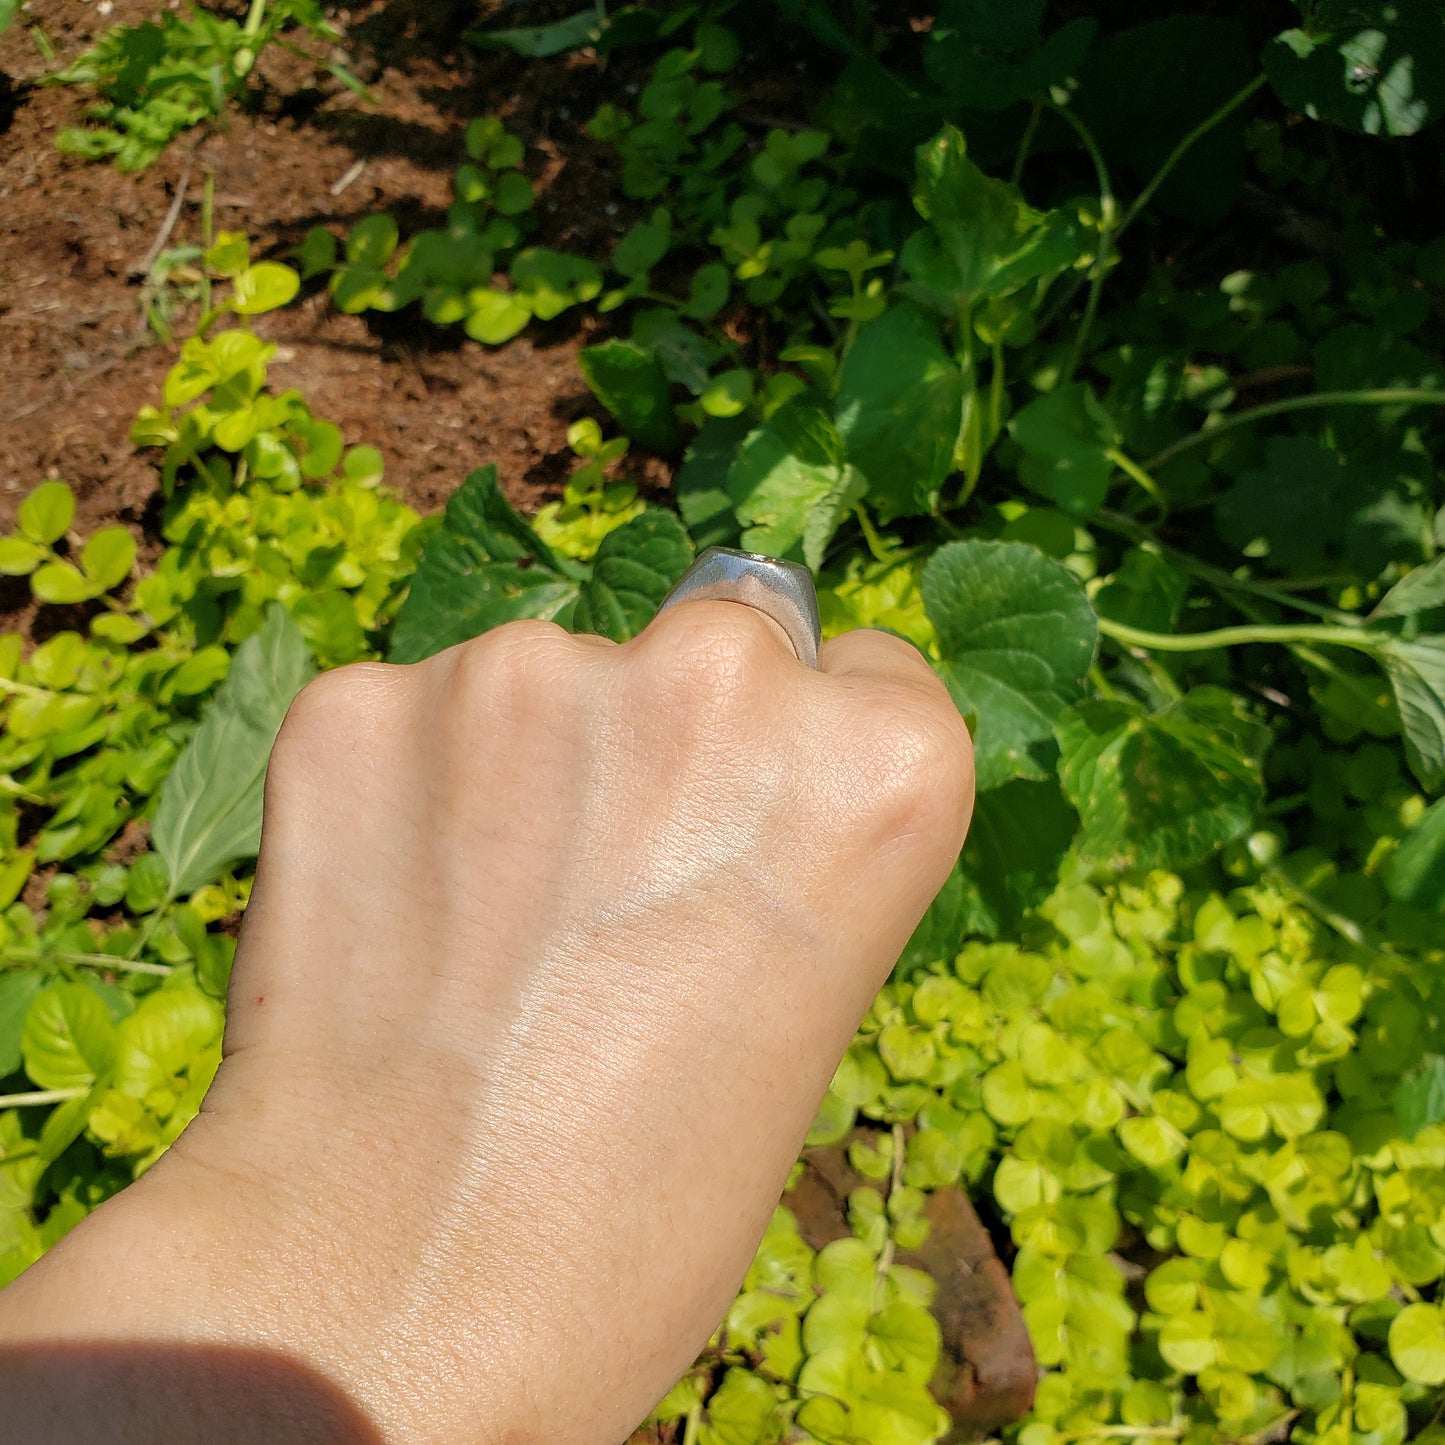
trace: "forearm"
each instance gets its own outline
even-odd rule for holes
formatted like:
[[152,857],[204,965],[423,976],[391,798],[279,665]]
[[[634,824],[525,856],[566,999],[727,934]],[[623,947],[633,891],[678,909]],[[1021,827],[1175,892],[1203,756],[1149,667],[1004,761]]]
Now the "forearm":
[[246,1220],[252,1209],[216,1180],[201,1177],[178,1157],[106,1204],[0,1295],[0,1434],[35,1445],[129,1445],[199,1445],[220,1440],[255,1445],[369,1445],[384,1438],[331,1366],[285,1344]]

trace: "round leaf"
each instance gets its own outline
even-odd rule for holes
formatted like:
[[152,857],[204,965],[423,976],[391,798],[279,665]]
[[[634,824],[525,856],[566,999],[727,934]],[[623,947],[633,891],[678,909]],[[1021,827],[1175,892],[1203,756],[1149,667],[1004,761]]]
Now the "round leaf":
[[129,576],[136,554],[136,543],[129,530],[122,526],[112,526],[95,533],[84,546],[81,558],[82,569],[89,581],[102,591],[107,591],[117,586]]
[[1395,1317],[1389,1328],[1388,1341],[1391,1357],[1397,1367],[1410,1380],[1432,1387],[1445,1385],[1445,1313],[1436,1305],[1417,1303],[1408,1305]]
[[263,262],[248,267],[236,277],[231,302],[232,308],[240,315],[253,315],[271,311],[285,305],[295,297],[300,287],[300,276],[293,268],[278,263]]
[[938,634],[942,676],[960,709],[973,723],[978,788],[982,791],[1016,777],[1042,778],[1052,771],[1057,751],[1053,736],[1054,722],[1080,694],[1097,645],[1097,620],[1080,583],[1067,569],[1024,544],[969,541],[948,544],[936,551],[924,569],[921,585],[925,608]]
[[75,509],[75,498],[68,485],[58,480],[42,482],[19,505],[17,516],[20,531],[33,541],[47,545],[52,544],[64,535],[73,520]]
[[53,562],[39,568],[31,577],[31,588],[36,598],[42,602],[61,605],[77,603],[95,595],[98,589],[84,577],[78,569],[68,562]]
[[475,340],[490,345],[501,345],[521,332],[531,318],[531,311],[523,301],[513,294],[480,288],[469,295],[471,310],[465,324],[466,333]]
[[47,554],[45,547],[22,536],[0,538],[0,575],[17,576],[29,575],[43,561]]
[[115,1048],[115,1032],[110,1013],[94,991],[82,983],[62,982],[50,985],[35,998],[26,1014],[21,1043],[26,1072],[36,1084],[45,1089],[87,1088],[112,1064]]

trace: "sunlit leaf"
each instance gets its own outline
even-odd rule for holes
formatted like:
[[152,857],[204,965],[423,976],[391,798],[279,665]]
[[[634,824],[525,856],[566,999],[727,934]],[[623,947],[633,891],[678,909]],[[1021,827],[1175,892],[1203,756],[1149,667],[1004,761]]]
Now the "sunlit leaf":
[[1057,752],[1052,731],[1059,714],[1080,695],[1097,646],[1097,621],[1080,584],[1065,568],[1024,544],[971,541],[946,544],[935,552],[924,569],[922,587],[926,611],[938,635],[942,674],[960,709],[973,728],[978,787],[982,792],[1015,777],[1040,779],[1049,775]]
[[212,881],[223,868],[256,855],[260,839],[263,787],[271,750],[291,700],[316,671],[302,636],[283,607],[271,605],[262,629],[239,646],[226,678],[202,717],[201,724],[163,783],[151,838],[169,873],[171,898],[185,895]]

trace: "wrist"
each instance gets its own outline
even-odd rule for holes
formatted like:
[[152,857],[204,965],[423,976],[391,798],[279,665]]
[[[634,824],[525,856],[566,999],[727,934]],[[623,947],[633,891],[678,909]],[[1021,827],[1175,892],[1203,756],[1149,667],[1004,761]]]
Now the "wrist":
[[165,1440],[173,1445],[224,1439],[243,1445],[299,1445],[303,1442],[379,1443],[385,1437],[361,1404],[353,1383],[326,1348],[300,1348],[276,1318],[277,1288],[249,1222],[259,1216],[227,1182],[177,1152],[98,1210],[0,1294],[0,1397],[6,1401],[7,1432],[35,1442]]

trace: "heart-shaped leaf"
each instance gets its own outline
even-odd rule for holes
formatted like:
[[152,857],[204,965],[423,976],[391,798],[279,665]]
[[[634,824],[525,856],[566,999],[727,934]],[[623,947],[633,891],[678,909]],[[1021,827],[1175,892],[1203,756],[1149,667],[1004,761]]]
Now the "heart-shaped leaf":
[[393,632],[389,658],[393,662],[415,662],[515,618],[540,617],[567,623],[587,570],[555,556],[508,504],[501,491],[495,466],[472,473],[448,502],[441,529],[428,540]]
[[650,508],[604,538],[595,558],[592,577],[581,586],[573,619],[575,630],[599,634],[620,642],[634,636],[651,620],[664,598],[692,562],[693,552],[684,527],[676,514],[661,508]]
[[977,785],[981,792],[1015,777],[1042,779],[1051,773],[1057,752],[1052,729],[1060,713],[1080,696],[1098,644],[1097,620],[1079,581],[1065,568],[1024,543],[969,541],[948,544],[936,551],[924,569],[921,585],[925,608],[938,636],[942,675],[964,716],[973,720]]

